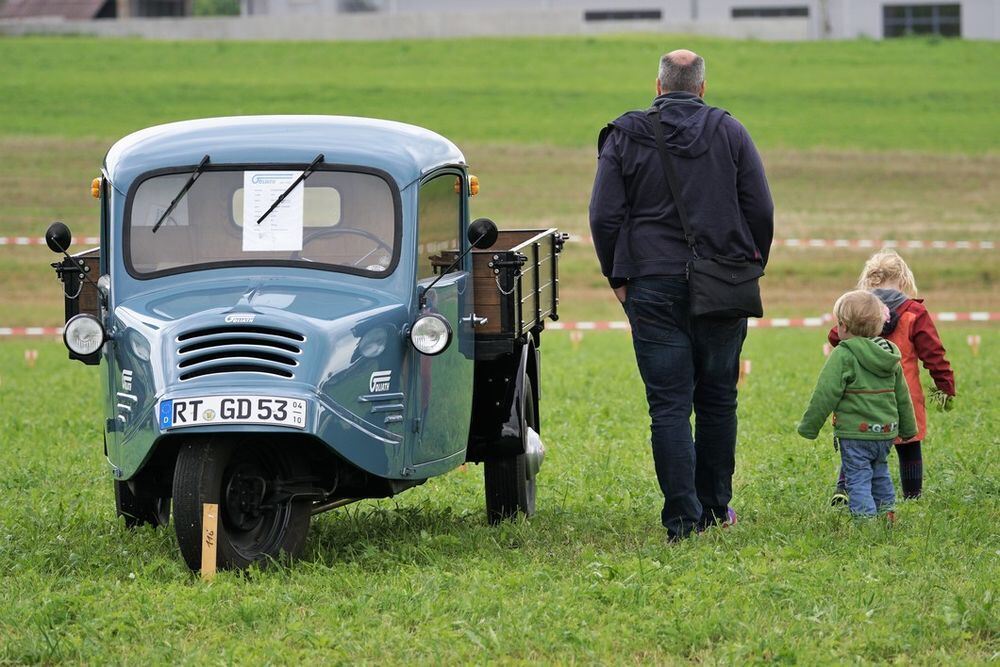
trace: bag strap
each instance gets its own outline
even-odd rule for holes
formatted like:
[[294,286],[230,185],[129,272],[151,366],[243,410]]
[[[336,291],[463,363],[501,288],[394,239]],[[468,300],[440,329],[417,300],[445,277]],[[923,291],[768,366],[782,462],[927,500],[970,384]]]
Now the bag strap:
[[659,107],[653,107],[646,112],[653,125],[658,150],[667,187],[672,196],[680,218],[685,239],[692,251],[695,259],[700,259],[696,248],[694,236],[688,221],[686,210],[680,196],[680,189],[675,168],[666,148],[662,124],[659,119]]

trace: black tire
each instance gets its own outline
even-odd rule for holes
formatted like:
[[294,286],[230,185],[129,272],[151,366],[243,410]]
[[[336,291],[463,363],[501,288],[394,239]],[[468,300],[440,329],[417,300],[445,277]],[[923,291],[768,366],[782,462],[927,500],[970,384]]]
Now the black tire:
[[168,525],[170,515],[170,497],[138,496],[131,490],[128,482],[115,480],[114,485],[115,501],[117,515],[123,518],[127,528],[133,529],[145,525],[150,525],[156,528]]
[[[292,558],[299,557],[304,549],[311,514],[310,501],[287,499],[262,507],[259,498],[248,510],[247,497],[251,506],[255,496],[266,497],[270,483],[295,476],[301,463],[277,448],[247,441],[217,440],[187,442],[182,445],[177,458],[173,484],[174,520],[180,551],[189,568],[197,572],[201,567],[203,504],[214,503],[220,505],[217,541],[217,568],[222,569],[243,569],[256,562],[263,566],[284,554]],[[253,490],[247,496],[247,488],[262,484],[258,492]]]
[[[515,518],[519,512],[530,518],[535,513],[536,477],[529,471],[524,453],[511,457],[488,459],[484,462],[484,475],[486,506],[488,523],[494,525],[508,519]],[[525,377],[525,427],[538,428],[530,379]]]

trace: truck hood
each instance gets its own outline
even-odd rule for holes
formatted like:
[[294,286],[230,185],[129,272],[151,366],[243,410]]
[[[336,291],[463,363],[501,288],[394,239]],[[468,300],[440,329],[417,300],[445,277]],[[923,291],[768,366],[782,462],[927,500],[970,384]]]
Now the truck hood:
[[315,320],[334,320],[378,307],[388,301],[387,295],[373,290],[367,293],[359,292],[356,288],[335,284],[325,284],[318,280],[258,278],[251,280],[222,280],[197,283],[182,292],[174,290],[159,290],[135,297],[119,305],[138,314],[149,316],[163,322],[177,321],[198,314],[287,314]]
[[397,296],[384,292],[297,278],[259,278],[252,281],[212,281],[195,284],[184,290],[157,290],[133,297],[116,305],[112,334],[121,351],[149,361],[158,390],[195,384],[228,386],[280,381],[297,384],[315,391],[332,390],[342,376],[368,364],[362,363],[390,353],[398,364],[399,346],[408,315],[406,306]]

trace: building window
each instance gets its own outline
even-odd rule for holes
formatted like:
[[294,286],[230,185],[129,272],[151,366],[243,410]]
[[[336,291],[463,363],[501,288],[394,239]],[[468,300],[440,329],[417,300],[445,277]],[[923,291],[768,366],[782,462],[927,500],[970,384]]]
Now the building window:
[[770,7],[733,7],[731,10],[732,19],[759,18],[766,18],[809,17],[809,6],[772,6]]
[[961,10],[959,4],[939,4],[935,5],[883,5],[883,21],[884,37],[888,38],[912,35],[935,35],[957,37],[961,36]]
[[637,20],[653,20],[658,21],[662,19],[662,10],[638,10],[602,10],[586,11],[584,14],[584,21],[614,21]]

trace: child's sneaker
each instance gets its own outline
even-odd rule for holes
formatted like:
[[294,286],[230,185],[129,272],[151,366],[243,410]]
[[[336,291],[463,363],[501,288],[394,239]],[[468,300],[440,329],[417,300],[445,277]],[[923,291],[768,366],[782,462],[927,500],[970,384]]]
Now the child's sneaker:
[[738,523],[738,516],[735,510],[731,507],[727,507],[727,518],[722,524],[723,527],[727,527],[732,526]]
[[849,497],[846,488],[838,485],[838,486],[830,501],[831,506],[845,506],[849,504]]
[[896,521],[896,516],[894,510],[890,510],[886,512],[885,517],[887,522],[891,527]]

